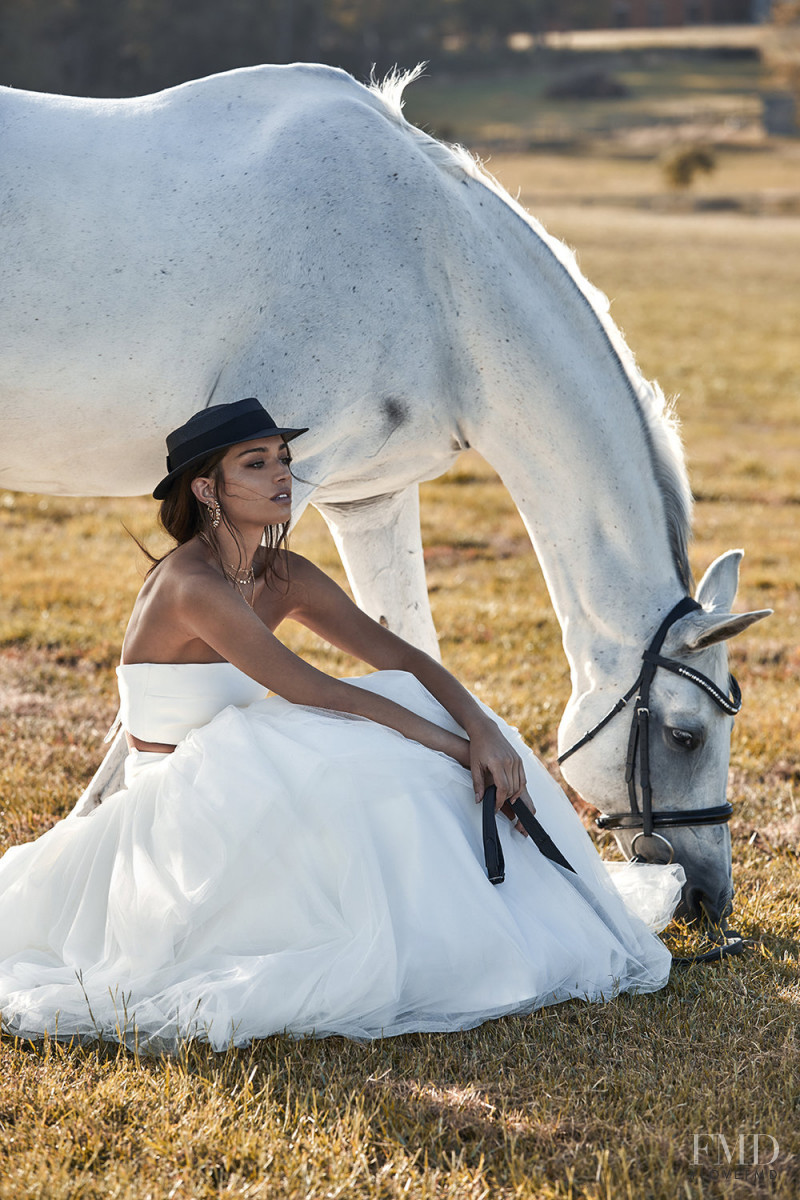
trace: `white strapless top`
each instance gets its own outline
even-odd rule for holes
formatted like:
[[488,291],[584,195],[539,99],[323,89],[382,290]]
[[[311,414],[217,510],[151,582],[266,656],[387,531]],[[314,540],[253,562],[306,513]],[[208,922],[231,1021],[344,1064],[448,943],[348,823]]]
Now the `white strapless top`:
[[266,697],[267,689],[231,663],[219,662],[206,664],[174,664],[144,663],[119,665],[116,670],[120,699],[120,723],[125,730],[142,741],[176,746],[192,729],[208,724],[221,710],[230,705],[243,707]]

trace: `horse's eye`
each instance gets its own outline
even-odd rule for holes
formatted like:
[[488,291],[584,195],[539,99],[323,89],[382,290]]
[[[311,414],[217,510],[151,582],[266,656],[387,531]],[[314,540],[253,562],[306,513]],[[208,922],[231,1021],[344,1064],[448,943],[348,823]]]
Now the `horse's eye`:
[[698,735],[689,730],[677,728],[671,728],[670,733],[674,743],[684,749],[691,750],[697,747],[700,741]]

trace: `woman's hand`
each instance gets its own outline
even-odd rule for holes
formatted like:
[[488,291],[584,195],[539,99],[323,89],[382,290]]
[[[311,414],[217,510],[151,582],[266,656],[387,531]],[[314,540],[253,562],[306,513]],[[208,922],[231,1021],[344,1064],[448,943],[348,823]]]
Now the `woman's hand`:
[[469,750],[471,771],[476,801],[480,804],[487,786],[493,783],[496,788],[496,811],[504,813],[520,832],[524,832],[511,806],[512,801],[520,797],[533,814],[536,810],[526,790],[526,779],[523,764],[519,755],[508,742],[493,721],[486,717],[476,729],[470,730]]

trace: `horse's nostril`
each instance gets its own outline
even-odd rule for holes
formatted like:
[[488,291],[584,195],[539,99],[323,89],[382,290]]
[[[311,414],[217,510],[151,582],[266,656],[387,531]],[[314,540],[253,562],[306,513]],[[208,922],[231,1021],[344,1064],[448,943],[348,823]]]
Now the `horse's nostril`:
[[691,924],[701,921],[711,926],[720,927],[732,910],[732,893],[727,892],[713,900],[698,886],[688,884],[684,887],[680,903],[674,915],[678,918],[684,920]]
[[732,911],[732,897],[729,893],[712,902],[709,897],[701,895],[700,903],[705,920],[712,926],[721,927]]

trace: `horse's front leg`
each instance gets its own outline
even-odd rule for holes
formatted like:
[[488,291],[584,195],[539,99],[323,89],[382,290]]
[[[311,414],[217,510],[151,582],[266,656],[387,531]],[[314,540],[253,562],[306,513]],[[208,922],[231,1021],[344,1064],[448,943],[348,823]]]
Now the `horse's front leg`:
[[420,530],[418,487],[413,485],[397,492],[348,503],[326,503],[317,505],[331,532],[341,558],[357,604],[371,616],[405,639],[440,660],[438,641],[429,605]]

